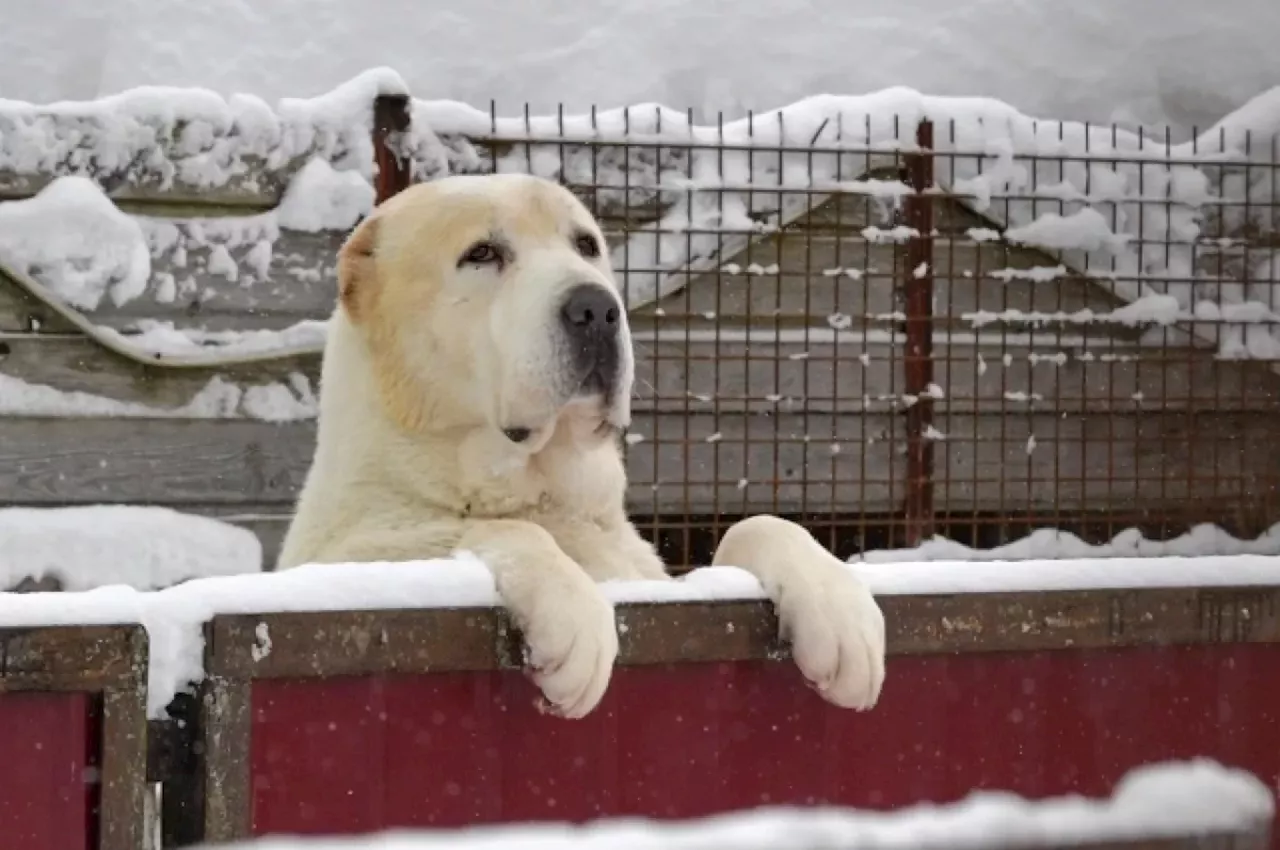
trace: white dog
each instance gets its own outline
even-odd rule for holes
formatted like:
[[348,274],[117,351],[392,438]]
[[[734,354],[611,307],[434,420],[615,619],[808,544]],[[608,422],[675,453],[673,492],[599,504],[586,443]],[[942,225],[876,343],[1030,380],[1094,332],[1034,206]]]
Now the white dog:
[[[555,714],[578,718],[594,708],[605,692],[619,644],[612,607],[596,585],[597,580],[666,578],[664,565],[624,514],[625,476],[618,436],[629,423],[633,367],[630,333],[599,226],[572,193],[548,180],[511,174],[451,177],[414,186],[382,204],[351,235],[338,256],[339,303],[333,315],[323,362],[317,449],[280,557],[280,568],[313,562],[426,560],[466,549],[483,559],[493,571],[500,596],[525,636],[532,676]],[[756,516],[732,526],[723,538],[713,563],[740,567],[756,575],[778,610],[782,632],[802,673],[827,700],[863,710],[877,702],[884,675],[884,617],[867,589],[802,527],[774,516]]]

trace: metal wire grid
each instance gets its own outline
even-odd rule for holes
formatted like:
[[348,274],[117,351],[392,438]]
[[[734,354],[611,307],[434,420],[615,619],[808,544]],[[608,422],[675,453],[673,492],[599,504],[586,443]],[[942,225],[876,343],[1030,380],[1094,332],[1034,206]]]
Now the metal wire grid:
[[[1239,536],[1254,536],[1279,519],[1280,453],[1273,449],[1274,415],[1280,408],[1280,362],[1268,355],[1223,360],[1212,343],[1231,331],[1271,334],[1280,261],[1277,215],[1280,162],[1273,137],[1262,147],[1246,139],[1244,159],[1197,144],[1180,160],[1169,137],[1122,156],[1116,127],[1104,153],[1087,149],[1098,128],[1085,131],[1085,151],[1016,157],[1030,171],[1030,186],[991,194],[984,216],[972,210],[977,197],[933,180],[935,170],[955,175],[964,161],[979,176],[992,165],[991,153],[957,150],[955,126],[894,122],[893,144],[823,146],[725,138],[665,137],[658,131],[587,139],[533,132],[479,139],[491,170],[523,168],[558,177],[589,204],[609,234],[616,271],[633,306],[634,281],[665,275],[670,294],[631,311],[638,363],[634,429],[627,439],[631,513],[672,563],[706,563],[721,531],[740,517],[764,510],[798,519],[839,553],[917,543],[935,532],[972,545],[993,546],[1041,527],[1063,528],[1100,543],[1133,526],[1150,538],[1169,538],[1207,521]],[[1022,248],[1003,239],[975,240],[973,227],[1001,229],[1019,205],[1032,216],[1065,215],[1071,201],[1042,193],[1040,181],[1085,167],[1085,195],[1096,166],[1137,175],[1134,196],[1110,206],[1111,231],[1126,214],[1139,220],[1129,244],[1143,256],[1191,251],[1193,274],[1175,279],[1063,261],[1068,252]],[[1245,325],[1201,312],[1172,324],[1118,321],[1108,313],[1125,304],[1122,285],[1194,286],[1195,303],[1225,303],[1225,292],[1244,292],[1264,307]],[[1172,232],[1176,198],[1159,173],[1175,165],[1198,169],[1213,190],[1200,203],[1198,237]],[[745,240],[725,197],[742,202],[756,230]],[[678,203],[705,213],[670,227],[663,216]],[[890,201],[867,190],[868,179],[907,186]],[[916,235],[885,244],[883,233],[905,224]],[[1164,229],[1147,228],[1147,208],[1164,209]],[[805,163],[808,185],[794,181],[796,163]],[[635,252],[636,236],[649,238],[653,248]],[[1271,191],[1238,193],[1239,183]]]

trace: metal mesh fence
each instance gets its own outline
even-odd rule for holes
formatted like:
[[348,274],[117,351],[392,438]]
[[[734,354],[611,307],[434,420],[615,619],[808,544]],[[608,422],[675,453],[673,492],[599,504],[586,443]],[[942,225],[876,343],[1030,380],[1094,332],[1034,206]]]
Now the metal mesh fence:
[[1178,143],[1111,127],[1054,124],[990,134],[970,123],[894,118],[853,128],[830,122],[788,129],[782,116],[699,129],[658,110],[613,133],[598,125],[525,121],[517,131],[495,119],[487,138],[469,138],[483,153],[475,171],[525,170],[560,179],[588,203],[607,230],[616,272],[627,296],[637,359],[633,428],[626,438],[632,515],[672,563],[707,563],[720,531],[746,514],[767,511],[797,519],[839,553],[917,544],[934,533],[984,548],[1051,526],[1102,543],[1128,527],[1163,540],[1206,522],[1249,538],[1279,519],[1280,334],[1275,313],[1280,271],[1277,143],[1223,130]]

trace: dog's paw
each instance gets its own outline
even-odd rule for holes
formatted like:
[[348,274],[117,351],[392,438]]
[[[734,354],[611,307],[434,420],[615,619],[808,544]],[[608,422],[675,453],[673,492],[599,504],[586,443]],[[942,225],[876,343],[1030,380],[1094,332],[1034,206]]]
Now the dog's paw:
[[613,607],[594,583],[584,576],[580,581],[550,585],[542,588],[533,606],[520,617],[525,643],[525,656],[528,674],[541,691],[545,699],[544,712],[567,718],[580,718],[594,709],[605,693],[618,651],[618,636]]
[[794,660],[812,687],[828,701],[841,707],[865,710],[874,706],[879,698],[885,675],[885,628],[884,617],[869,590],[841,565],[832,564],[782,583],[776,600],[782,637],[790,642]]

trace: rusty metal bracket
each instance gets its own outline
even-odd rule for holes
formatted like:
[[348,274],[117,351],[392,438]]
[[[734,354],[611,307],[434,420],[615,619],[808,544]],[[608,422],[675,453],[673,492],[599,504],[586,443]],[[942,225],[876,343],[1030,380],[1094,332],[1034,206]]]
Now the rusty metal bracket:
[[906,177],[913,191],[904,201],[906,223],[914,232],[906,243],[902,287],[905,305],[904,393],[908,404],[906,411],[907,465],[904,514],[906,546],[914,547],[932,535],[934,442],[932,435],[934,378],[932,344],[934,273],[934,200],[927,194],[933,189],[933,124],[925,119],[918,124],[916,135],[916,150],[904,155]]
[[410,111],[411,99],[406,95],[385,95],[378,95],[374,102],[373,143],[376,169],[375,182],[375,203],[379,204],[410,186],[412,181],[410,159],[405,150],[403,141],[410,128],[411,118]]

